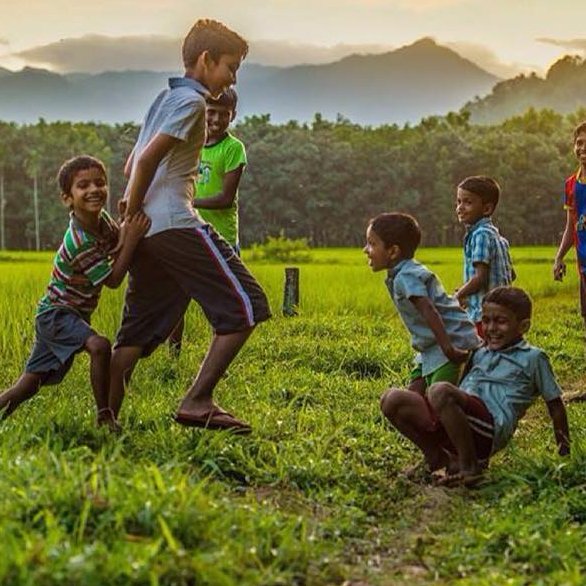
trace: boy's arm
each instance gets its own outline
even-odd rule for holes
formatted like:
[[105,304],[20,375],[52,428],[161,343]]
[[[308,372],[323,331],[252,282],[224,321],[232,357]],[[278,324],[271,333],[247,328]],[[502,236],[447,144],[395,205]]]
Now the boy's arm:
[[566,225],[559,247],[554,260],[553,272],[554,280],[562,281],[566,271],[566,266],[563,260],[565,256],[572,246],[573,244],[573,232],[572,219],[570,210],[567,210]]
[[478,262],[474,264],[475,274],[461,287],[456,291],[455,296],[459,303],[468,296],[484,289],[488,288],[489,278],[489,265],[483,262]]
[[129,180],[131,173],[133,160],[134,156],[135,148],[133,148],[131,152],[126,161],[123,172],[125,178]]
[[468,358],[468,352],[455,347],[452,344],[445,329],[443,321],[436,308],[428,297],[418,296],[411,296],[409,299],[423,317],[433,333],[439,346],[450,361],[457,363],[465,362]]
[[554,433],[559,455],[563,456],[570,453],[570,436],[566,410],[561,397],[550,401],[546,402],[549,414],[553,424]]
[[230,208],[233,204],[244,168],[244,164],[241,164],[240,166],[224,175],[222,187],[222,191],[216,195],[205,198],[195,199],[192,205],[196,208],[213,209],[221,209]]
[[144,198],[159,165],[161,161],[165,156],[176,144],[180,142],[180,139],[166,134],[159,133],[154,136],[138,157],[129,183],[128,192],[126,215],[131,216],[137,213],[142,207]]
[[147,233],[151,223],[149,218],[143,212],[139,212],[133,216],[126,219],[123,228],[125,232],[124,242],[119,253],[112,265],[112,270],[108,277],[104,280],[104,284],[110,288],[117,288],[122,282],[131,262],[134,251],[141,238]]

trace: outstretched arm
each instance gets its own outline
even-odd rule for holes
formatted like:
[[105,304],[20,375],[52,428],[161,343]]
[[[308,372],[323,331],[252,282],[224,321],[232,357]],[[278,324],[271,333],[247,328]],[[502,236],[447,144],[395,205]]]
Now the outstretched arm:
[[215,195],[205,198],[195,199],[193,204],[195,208],[214,209],[223,209],[230,208],[234,201],[243,171],[245,165],[240,165],[239,167],[225,174],[223,180],[222,191]]
[[570,453],[570,436],[566,410],[561,398],[557,398],[546,403],[551,420],[552,420],[554,432],[559,455],[563,456]]
[[411,296],[410,300],[423,317],[433,333],[439,346],[450,361],[457,363],[465,362],[468,357],[468,352],[460,349],[453,346],[445,329],[444,322],[429,298],[420,296]]
[[135,248],[142,237],[147,233],[151,223],[149,218],[142,211],[126,219],[122,228],[125,232],[125,236],[120,251],[112,265],[112,270],[109,276],[105,279],[104,284],[110,288],[117,288],[122,282],[131,263]]

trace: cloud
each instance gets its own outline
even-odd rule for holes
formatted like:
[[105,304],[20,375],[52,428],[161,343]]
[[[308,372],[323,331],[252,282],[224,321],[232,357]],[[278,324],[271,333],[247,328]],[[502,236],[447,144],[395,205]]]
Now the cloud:
[[288,66],[303,64],[320,64],[333,62],[352,54],[377,54],[392,51],[394,47],[384,44],[339,44],[332,46],[322,46],[305,43],[298,43],[290,41],[261,40],[250,43],[249,61],[265,65]]
[[501,61],[497,55],[489,48],[481,44],[463,41],[441,43],[450,48],[456,52],[461,56],[471,61],[480,67],[492,74],[503,79],[508,79],[523,73],[539,70],[540,67],[533,65]]
[[0,46],[6,46],[10,45],[10,43],[8,39],[3,37],[0,37]]
[[22,59],[29,65],[42,66],[58,72],[69,72],[80,71],[94,73],[118,70],[136,70],[175,71],[181,69],[180,49],[181,45],[180,39],[156,35],[112,37],[101,35],[87,35],[82,37],[63,39],[57,42],[21,51],[11,56]]
[[[11,55],[33,66],[44,67],[57,72],[82,72],[97,73],[105,71],[136,70],[174,71],[181,70],[180,50],[182,39],[160,36],[136,36],[114,37],[99,35],[88,35],[78,38],[70,38],[46,45],[34,47]],[[332,46],[324,46],[286,41],[266,40],[250,42],[250,54],[247,61],[264,65],[287,66],[302,64],[318,64],[332,62],[354,53],[382,53],[392,50],[391,45],[379,44],[339,44]]]
[[551,38],[544,37],[540,38],[537,38],[536,41],[560,47],[566,50],[575,50],[583,52],[586,52],[586,38],[564,39],[557,39]]

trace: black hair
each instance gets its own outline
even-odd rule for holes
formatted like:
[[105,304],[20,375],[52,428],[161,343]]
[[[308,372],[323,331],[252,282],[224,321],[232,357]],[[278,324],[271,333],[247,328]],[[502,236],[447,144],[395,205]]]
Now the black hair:
[[208,105],[215,106],[213,105],[224,107],[234,111],[236,110],[238,100],[238,96],[236,91],[234,88],[230,87],[223,92],[219,97],[215,98],[209,96],[206,98],[206,102]]
[[532,312],[532,301],[529,295],[523,290],[519,288],[507,286],[507,287],[502,286],[491,290],[484,298],[483,304],[492,303],[505,307],[514,313],[518,320],[530,319]]
[[93,168],[99,169],[103,173],[104,177],[108,177],[105,166],[103,162],[96,158],[88,155],[80,155],[72,158],[64,162],[60,168],[57,175],[57,182],[62,194],[70,194],[75,176],[79,171],[86,170]]
[[383,242],[387,248],[393,245],[399,246],[403,258],[412,258],[421,240],[421,230],[415,218],[408,214],[396,212],[390,213],[383,213],[370,220],[369,226]]
[[483,204],[492,204],[494,209],[498,204],[501,190],[499,184],[492,178],[487,176],[479,175],[465,178],[457,187],[479,196],[482,200]]
[[187,68],[194,66],[200,56],[204,51],[208,51],[215,62],[218,62],[221,56],[229,54],[238,55],[243,59],[248,52],[248,43],[239,35],[227,27],[223,23],[210,19],[199,19],[195,23],[186,36],[183,42],[182,50],[183,64]]

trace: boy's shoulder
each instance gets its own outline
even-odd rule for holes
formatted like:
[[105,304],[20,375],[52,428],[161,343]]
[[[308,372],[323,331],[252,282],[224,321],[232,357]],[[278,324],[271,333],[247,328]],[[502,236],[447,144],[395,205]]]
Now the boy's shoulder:
[[106,210],[102,210],[100,214],[100,222],[101,234],[95,234],[82,225],[72,212],[71,214],[68,227],[63,235],[62,247],[65,251],[70,259],[73,259],[82,253],[90,249],[103,249],[105,255],[108,254],[106,250],[110,244],[117,240],[119,232],[119,227],[116,221],[110,216]]

